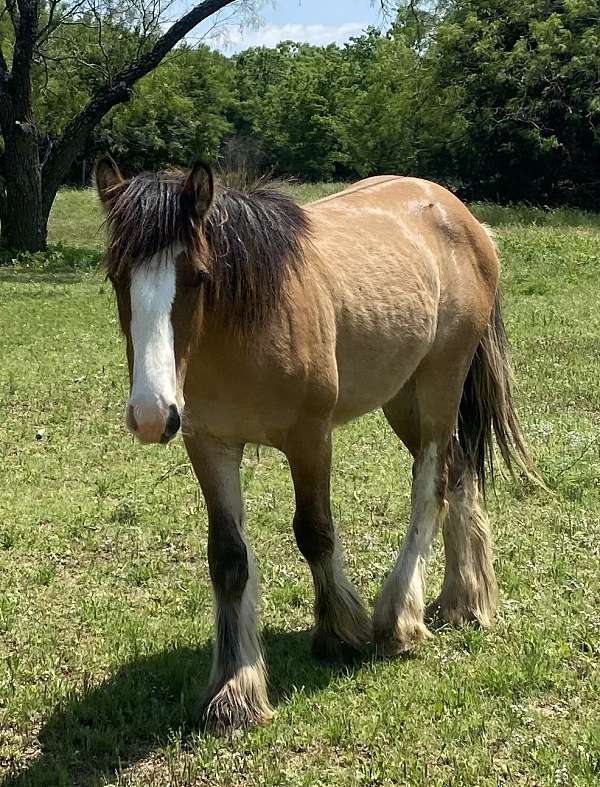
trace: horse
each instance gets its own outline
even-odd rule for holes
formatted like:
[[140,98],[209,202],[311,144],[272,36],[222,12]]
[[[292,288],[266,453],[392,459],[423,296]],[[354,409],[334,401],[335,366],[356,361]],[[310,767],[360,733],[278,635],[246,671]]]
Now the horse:
[[[372,648],[383,657],[408,653],[431,636],[425,613],[457,626],[472,620],[484,628],[492,624],[497,602],[490,529],[483,498],[490,472],[494,437],[507,468],[535,476],[513,403],[507,344],[498,289],[500,262],[491,232],[475,219],[463,203],[440,185],[411,177],[379,176],[359,181],[338,193],[302,207],[267,183],[242,191],[218,184],[209,166],[200,161],[188,169],[124,177],[113,160],[105,155],[96,164],[95,181],[107,224],[106,272],[114,287],[129,367],[130,393],[125,415],[127,428],[143,443],[168,443],[180,430],[208,512],[208,558],[215,608],[214,660],[201,714],[203,724],[222,731],[268,722],[273,717],[257,620],[255,568],[245,529],[239,470],[245,443],[273,446],[287,457],[295,491],[294,535],[314,580],[313,654],[324,659],[348,658]],[[330,508],[330,479],[333,428],[381,407],[388,422],[414,459],[409,528],[394,567],[376,598],[372,618],[347,575]],[[425,610],[425,566],[437,530],[444,532],[445,572],[440,596]]]

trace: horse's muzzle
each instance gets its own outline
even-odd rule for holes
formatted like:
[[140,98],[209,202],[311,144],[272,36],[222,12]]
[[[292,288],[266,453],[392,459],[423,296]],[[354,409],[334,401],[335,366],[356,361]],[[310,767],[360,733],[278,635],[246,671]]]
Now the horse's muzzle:
[[144,406],[139,403],[131,400],[126,413],[126,423],[129,430],[143,443],[148,444],[157,443],[166,444],[176,435],[181,426],[181,419],[177,405],[171,403],[168,407]]

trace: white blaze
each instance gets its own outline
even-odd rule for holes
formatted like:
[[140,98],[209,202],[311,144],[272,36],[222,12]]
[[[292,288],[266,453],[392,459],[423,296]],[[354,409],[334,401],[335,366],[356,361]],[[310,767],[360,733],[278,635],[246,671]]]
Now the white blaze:
[[132,272],[130,287],[131,309],[131,325],[130,329],[134,355],[133,380],[130,402],[136,421],[140,422],[157,410],[163,411],[177,402],[177,388],[173,330],[171,320],[171,311],[176,289],[176,274],[173,256],[170,252],[164,252]]

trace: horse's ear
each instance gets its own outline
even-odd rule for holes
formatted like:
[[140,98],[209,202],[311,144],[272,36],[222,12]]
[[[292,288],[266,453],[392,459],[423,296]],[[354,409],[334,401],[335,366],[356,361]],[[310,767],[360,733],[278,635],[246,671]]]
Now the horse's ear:
[[192,200],[196,217],[202,220],[206,215],[211,207],[214,195],[214,180],[212,171],[209,165],[201,161],[196,161],[191,168],[184,185],[184,194]]
[[124,181],[124,179],[117,165],[110,155],[106,154],[97,159],[95,167],[94,177],[98,194],[105,209],[109,210],[118,188]]

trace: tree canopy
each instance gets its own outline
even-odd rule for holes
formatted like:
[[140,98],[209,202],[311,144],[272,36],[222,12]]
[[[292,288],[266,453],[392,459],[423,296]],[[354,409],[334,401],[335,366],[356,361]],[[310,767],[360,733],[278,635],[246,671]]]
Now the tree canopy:
[[[201,22],[226,7],[239,10],[252,9],[259,0],[203,0],[187,10],[173,0],[4,0],[0,13],[0,129],[3,147],[0,163],[0,217],[2,242],[17,248],[36,250],[45,247],[49,212],[58,189],[76,158],[82,154],[100,122],[111,109],[129,99],[133,88],[140,79],[153,71],[176,46]],[[64,117],[63,104],[68,106],[69,116]],[[56,135],[51,134],[52,127],[60,129]],[[176,15],[170,21],[167,12]]]
[[597,208],[600,191],[600,6],[593,0],[448,0],[443,5],[401,7],[386,33],[372,28],[342,46],[316,46],[286,42],[272,49],[255,48],[227,58],[204,47],[181,54],[141,82],[133,101],[116,111],[106,125],[100,142],[109,142],[131,167],[186,164],[194,154],[217,158],[233,148],[253,157],[262,168],[308,179],[350,178],[392,171],[440,180],[468,198],[545,203],[568,203]]

